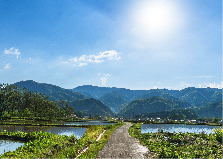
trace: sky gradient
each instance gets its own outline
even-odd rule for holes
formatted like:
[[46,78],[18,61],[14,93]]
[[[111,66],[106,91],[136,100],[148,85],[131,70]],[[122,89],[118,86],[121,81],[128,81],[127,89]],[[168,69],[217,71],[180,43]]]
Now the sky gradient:
[[222,0],[216,0],[100,0],[0,0],[0,83],[10,83],[10,84],[24,80],[33,80],[40,83],[45,83],[57,85],[63,88],[71,89],[78,86],[87,85],[126,88],[134,90],[143,90],[155,88],[180,89],[187,87],[194,87],[201,88],[205,87],[222,88]]

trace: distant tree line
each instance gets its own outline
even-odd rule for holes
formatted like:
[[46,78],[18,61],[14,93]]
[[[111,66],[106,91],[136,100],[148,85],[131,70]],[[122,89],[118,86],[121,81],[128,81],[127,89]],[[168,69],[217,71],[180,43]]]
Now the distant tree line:
[[[6,84],[2,83],[4,84],[0,84],[0,117],[2,118],[17,117],[34,117],[47,119],[62,118],[66,117],[74,113],[74,109],[70,106],[68,102],[64,101],[50,101],[48,100],[49,96],[45,96],[44,94],[27,90],[26,88],[20,89],[22,88],[15,86],[17,85],[10,85]],[[81,115],[80,111],[78,115]]]

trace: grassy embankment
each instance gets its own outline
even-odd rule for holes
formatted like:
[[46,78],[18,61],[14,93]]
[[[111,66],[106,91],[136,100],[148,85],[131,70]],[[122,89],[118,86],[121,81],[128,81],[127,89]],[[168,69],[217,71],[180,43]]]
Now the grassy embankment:
[[[80,152],[87,147],[91,146],[87,151],[80,156],[82,158],[95,158],[100,150],[101,150],[115,129],[123,125],[124,124],[120,122],[120,123],[108,125],[101,126],[95,125],[87,127],[87,129],[85,133],[81,139],[77,140],[74,135],[70,136],[53,134],[45,132],[46,133],[40,132],[29,132],[31,133],[17,132],[12,133],[10,132],[1,132],[0,137],[5,139],[6,138],[11,139],[22,140],[26,143],[12,152],[7,152],[0,156],[2,158],[10,157],[17,158],[73,158],[77,157]],[[105,129],[106,131],[99,141],[95,141],[98,137]]]
[[140,142],[142,144],[148,147],[148,148],[151,152],[155,152],[159,158],[222,158],[222,152],[223,148],[222,141],[222,137],[223,129],[219,128],[218,129],[214,129],[213,133],[208,135],[203,133],[199,134],[191,133],[180,133],[182,132],[175,133],[165,132],[161,129],[159,132],[155,133],[145,133],[141,134],[141,123],[136,123],[138,124],[133,124],[133,125],[129,130],[129,134],[133,137],[137,138]]
[[[64,122],[84,122],[82,123],[87,122],[92,120],[80,120],[64,119],[59,119],[51,121],[52,120],[45,120],[34,118],[22,118],[15,117],[5,120],[0,120],[0,125],[9,125],[26,126],[52,126],[69,127],[73,126],[78,127],[89,127],[86,125],[65,125]],[[115,123],[116,121],[115,122],[111,122],[111,123]],[[102,120],[101,122],[103,122]]]
[[222,126],[222,123],[190,123],[183,121],[185,122],[170,121],[166,122],[152,121],[143,121],[137,120],[133,121],[129,120],[131,121],[125,120],[125,122],[140,123],[144,122],[142,123],[147,124],[178,124],[193,125],[202,125],[217,126]]

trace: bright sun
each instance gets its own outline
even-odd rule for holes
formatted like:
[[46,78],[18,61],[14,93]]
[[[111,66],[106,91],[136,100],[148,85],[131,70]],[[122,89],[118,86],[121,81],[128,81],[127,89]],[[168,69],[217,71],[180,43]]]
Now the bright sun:
[[133,15],[135,24],[136,26],[135,28],[141,32],[144,36],[147,35],[154,37],[162,37],[173,32],[176,29],[178,21],[178,14],[177,7],[169,1],[161,0],[154,0],[152,1],[147,1],[139,5]]

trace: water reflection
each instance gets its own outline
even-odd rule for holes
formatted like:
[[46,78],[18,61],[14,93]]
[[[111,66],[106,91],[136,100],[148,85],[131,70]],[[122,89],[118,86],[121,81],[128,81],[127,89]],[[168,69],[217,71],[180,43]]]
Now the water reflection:
[[16,141],[15,143],[15,141],[5,140],[0,140],[0,155],[3,154],[5,153],[3,152],[14,151],[19,147],[23,145],[24,145],[24,143]]
[[143,124],[141,128],[141,133],[149,133],[147,132],[153,133],[158,132],[158,131],[161,127],[164,131],[171,132],[180,132],[184,133],[186,132],[200,134],[198,133],[205,132],[203,133],[208,134],[213,133],[213,128],[218,128],[218,126],[199,125],[191,125],[175,124]]
[[68,125],[103,125],[116,124],[116,123],[107,122],[95,121],[90,121],[88,122],[66,122],[63,124]]
[[78,139],[80,139],[82,137],[86,130],[86,128],[81,128],[65,127],[54,127],[38,126],[21,126],[7,125],[2,126],[4,125],[0,126],[0,132],[3,132],[5,130],[8,132],[18,132],[18,131],[22,132],[26,132],[26,133],[34,131],[40,132],[39,131],[52,133],[55,134],[62,135],[66,135],[70,136],[74,134],[77,138]]

